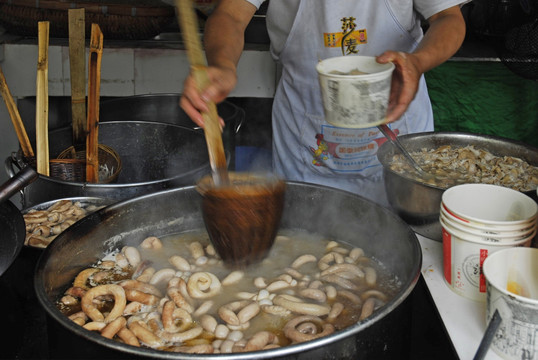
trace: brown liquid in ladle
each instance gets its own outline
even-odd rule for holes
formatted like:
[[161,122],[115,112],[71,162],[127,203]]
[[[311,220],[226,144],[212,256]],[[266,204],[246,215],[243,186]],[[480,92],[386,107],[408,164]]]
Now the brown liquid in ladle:
[[284,204],[285,183],[281,180],[246,174],[230,173],[229,184],[222,186],[214,186],[211,177],[206,177],[199,182],[198,189],[203,196],[202,209],[205,225],[212,243],[223,260],[229,267],[242,268],[262,260],[267,255],[273,244],[279,226]]

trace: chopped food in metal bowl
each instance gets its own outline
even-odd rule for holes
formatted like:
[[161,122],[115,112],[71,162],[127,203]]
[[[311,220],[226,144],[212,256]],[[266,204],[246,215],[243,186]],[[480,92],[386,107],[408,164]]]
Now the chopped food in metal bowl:
[[483,149],[477,148],[473,145],[461,147],[444,145],[437,148],[431,149],[423,148],[419,151],[415,151],[410,153],[425,171],[436,176],[424,180],[406,160],[402,154],[394,154],[390,166],[391,170],[415,180],[443,188],[465,183],[483,183],[503,186],[524,192],[538,188],[538,167],[534,166],[519,158],[512,156],[497,156]]
[[68,199],[63,199],[55,200],[32,207],[23,213],[26,227],[26,235],[24,245],[39,248],[45,248],[62,232],[77,221],[90,214],[102,208],[108,204],[106,200],[98,198],[72,198]]

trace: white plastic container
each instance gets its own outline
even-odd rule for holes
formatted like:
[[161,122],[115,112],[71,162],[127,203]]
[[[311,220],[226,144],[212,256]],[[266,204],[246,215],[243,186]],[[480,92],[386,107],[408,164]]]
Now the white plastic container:
[[327,122],[336,126],[350,128],[366,128],[376,126],[385,122],[390,92],[392,74],[395,68],[394,63],[381,64],[376,62],[375,57],[350,55],[326,59],[319,62],[316,67],[319,77],[326,120]]
[[483,265],[483,272],[486,279],[487,294],[486,311],[486,324],[490,321],[493,315],[497,309],[502,320],[490,346],[502,358],[510,360],[531,359],[536,359],[538,355],[538,342],[536,338],[538,327],[538,249],[530,248],[514,248],[500,251],[488,257]]
[[485,301],[486,295],[486,282],[482,272],[482,267],[484,262],[489,255],[503,249],[521,246],[525,247],[529,247],[536,232],[534,232],[528,237],[518,241],[506,242],[494,242],[481,240],[481,237],[476,237],[464,232],[458,231],[449,225],[440,218],[440,222],[442,227],[443,243],[443,257],[444,279],[448,286],[457,294],[472,300],[481,301]]

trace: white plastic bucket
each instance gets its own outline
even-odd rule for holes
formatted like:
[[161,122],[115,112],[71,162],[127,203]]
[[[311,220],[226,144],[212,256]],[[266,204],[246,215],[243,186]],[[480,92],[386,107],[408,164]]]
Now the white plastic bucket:
[[530,197],[518,191],[508,188],[500,186],[487,184],[462,184],[450,188],[445,191],[442,196],[442,204],[449,213],[473,225],[485,226],[507,230],[515,228],[520,229],[519,227],[535,220],[538,212],[538,204]]
[[538,278],[538,249],[530,248],[514,248],[500,251],[488,257],[483,265],[483,272],[486,279],[487,289],[486,316],[486,324],[490,321],[493,315],[497,309],[502,320],[490,347],[500,356],[505,359],[515,360],[526,359],[536,359],[538,355],[538,342],[535,335],[538,328]]
[[480,238],[455,229],[445,222],[440,217],[440,222],[442,227],[443,243],[443,268],[445,283],[457,294],[472,300],[481,301],[485,301],[486,289],[486,282],[482,272],[482,267],[485,260],[490,254],[500,250],[518,246],[529,247],[536,232],[534,232],[528,237],[518,241],[508,242],[494,242],[481,240]]
[[[392,74],[395,68],[394,63],[381,64],[376,62],[375,57],[363,56],[341,56],[320,61],[316,67],[319,77],[326,121],[336,126],[350,128],[364,128],[376,126],[386,122],[386,112],[388,106]],[[362,74],[355,75],[356,71]]]

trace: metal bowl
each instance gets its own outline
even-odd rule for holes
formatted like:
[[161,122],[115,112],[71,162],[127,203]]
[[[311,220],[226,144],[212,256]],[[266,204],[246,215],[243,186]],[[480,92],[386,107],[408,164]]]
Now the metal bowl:
[[[446,189],[426,184],[406,177],[391,170],[390,165],[393,157],[398,151],[391,143],[385,142],[379,149],[377,155],[379,160],[383,166],[387,196],[391,206],[398,215],[409,224],[420,226],[438,223],[442,194]],[[511,156],[519,158],[534,166],[538,166],[538,149],[518,141],[494,136],[460,132],[425,132],[421,133],[403,135],[398,137],[405,148],[410,152],[419,151],[424,148],[433,149],[445,145],[451,145],[457,147],[473,145],[477,148],[485,150],[497,156]],[[537,200],[537,195],[535,191],[529,191],[524,193]]]

